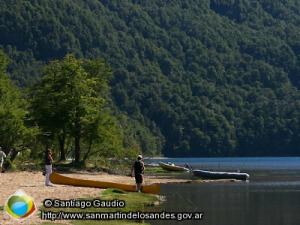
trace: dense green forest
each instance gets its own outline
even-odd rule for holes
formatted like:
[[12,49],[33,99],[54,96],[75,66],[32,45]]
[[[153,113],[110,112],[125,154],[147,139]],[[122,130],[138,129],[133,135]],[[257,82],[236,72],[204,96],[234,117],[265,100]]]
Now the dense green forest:
[[[101,59],[78,59],[72,54],[66,55],[63,59],[51,61],[43,67],[43,72],[41,80],[37,82],[30,88],[26,90],[21,90],[13,84],[7,75],[7,68],[9,64],[9,58],[0,50],[0,130],[1,134],[0,139],[1,146],[9,157],[4,165],[5,169],[19,165],[28,160],[36,166],[43,160],[45,149],[53,149],[57,160],[64,163],[72,159],[71,166],[85,166],[87,160],[93,161],[93,166],[98,166],[96,162],[110,158],[115,160],[135,158],[140,151],[135,138],[126,136],[131,130],[122,125],[125,121],[125,125],[129,123],[114,115],[110,106],[109,87],[108,83],[111,77],[111,68]],[[104,162],[104,166],[110,164]]]
[[296,0],[202,0],[152,0],[148,1],[136,0],[61,0],[57,1],[43,0],[0,0],[0,46],[12,61],[8,69],[9,76],[20,88],[31,88],[41,80],[44,65],[53,60],[62,58],[70,52],[78,58],[92,59],[101,58],[111,67],[112,73],[109,83],[107,106],[116,123],[123,128],[123,146],[127,142],[134,143],[147,154],[161,153],[167,156],[300,155],[300,26],[300,2]]

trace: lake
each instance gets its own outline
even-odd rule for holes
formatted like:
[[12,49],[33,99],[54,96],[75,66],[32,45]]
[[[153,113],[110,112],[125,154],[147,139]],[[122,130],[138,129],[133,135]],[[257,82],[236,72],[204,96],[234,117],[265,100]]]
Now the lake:
[[193,224],[216,225],[300,225],[300,157],[260,157],[256,158],[185,158],[151,159],[147,160],[148,163],[171,162],[180,165],[188,164],[195,168],[219,171],[240,171],[250,173],[250,182],[220,182],[196,184],[170,184],[162,185],[161,195],[166,196],[167,201],[163,203],[161,210],[171,212],[204,212],[203,220],[187,220],[179,222],[171,221],[151,221],[151,224]]

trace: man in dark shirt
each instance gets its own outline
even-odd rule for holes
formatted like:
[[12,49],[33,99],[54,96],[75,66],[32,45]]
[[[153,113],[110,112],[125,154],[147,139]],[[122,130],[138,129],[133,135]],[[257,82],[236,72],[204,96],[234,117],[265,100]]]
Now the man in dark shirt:
[[135,178],[136,184],[136,188],[137,192],[140,192],[142,189],[143,178],[144,168],[144,164],[142,160],[143,159],[142,155],[138,155],[137,159],[134,163],[132,167],[132,176],[136,177]]

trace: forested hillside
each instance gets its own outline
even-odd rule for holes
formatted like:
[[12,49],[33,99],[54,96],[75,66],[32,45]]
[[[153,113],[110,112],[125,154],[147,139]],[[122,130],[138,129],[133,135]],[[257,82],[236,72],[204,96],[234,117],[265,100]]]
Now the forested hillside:
[[111,92],[115,111],[127,114],[135,127],[139,127],[133,135],[140,140],[141,148],[147,151],[159,151],[168,156],[262,155],[300,155],[300,26],[300,2],[296,0],[259,0],[255,1],[241,0],[152,0],[148,1],[138,0],[27,0],[0,0],[0,46],[13,61],[9,69],[10,76],[21,87],[29,87],[40,78],[42,65],[50,60],[63,58],[67,53],[73,53],[78,57],[94,58],[101,57],[105,59],[112,69]]

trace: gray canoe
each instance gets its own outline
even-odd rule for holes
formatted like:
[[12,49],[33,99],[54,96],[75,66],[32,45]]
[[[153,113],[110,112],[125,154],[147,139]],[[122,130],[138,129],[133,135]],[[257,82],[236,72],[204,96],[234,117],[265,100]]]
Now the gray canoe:
[[250,176],[246,173],[232,172],[217,172],[213,171],[197,170],[193,170],[193,175],[199,177],[203,179],[231,179],[244,180],[248,180]]

